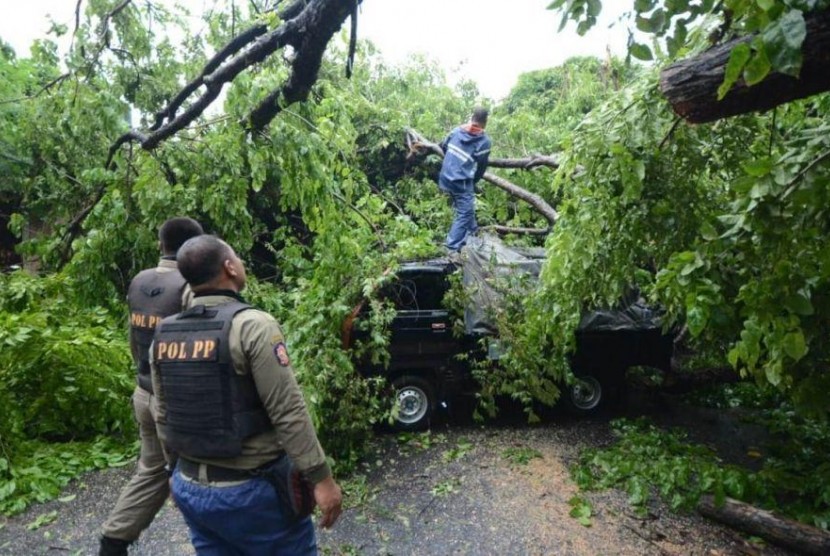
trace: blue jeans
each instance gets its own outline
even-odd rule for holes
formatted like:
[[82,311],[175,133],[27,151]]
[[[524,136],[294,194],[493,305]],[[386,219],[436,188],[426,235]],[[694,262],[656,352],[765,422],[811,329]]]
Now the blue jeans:
[[439,187],[451,197],[454,211],[454,218],[445,243],[449,250],[458,251],[464,246],[468,235],[475,233],[478,227],[475,215],[475,195],[473,181],[460,183],[456,182],[447,183],[439,182]]
[[310,517],[294,522],[289,519],[272,485],[262,478],[255,478],[238,485],[222,487],[208,485],[183,478],[178,470],[173,474],[172,495],[190,530],[192,544],[199,556],[262,556],[283,555],[288,556],[317,554],[315,533]]

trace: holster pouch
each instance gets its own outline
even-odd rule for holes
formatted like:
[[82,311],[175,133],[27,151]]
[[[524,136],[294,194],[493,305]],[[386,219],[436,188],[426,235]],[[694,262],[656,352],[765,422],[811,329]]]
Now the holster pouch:
[[254,471],[254,475],[267,480],[274,488],[278,497],[287,511],[289,516],[297,520],[307,517],[312,513],[316,505],[313,485],[302,475],[293,462],[287,455],[283,455],[270,465],[264,468]]

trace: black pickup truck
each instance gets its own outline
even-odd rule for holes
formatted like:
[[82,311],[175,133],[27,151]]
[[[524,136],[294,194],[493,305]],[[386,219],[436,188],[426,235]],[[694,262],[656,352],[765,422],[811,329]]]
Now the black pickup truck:
[[[365,376],[384,376],[394,388],[398,406],[396,427],[403,430],[415,430],[428,427],[437,407],[458,395],[475,393],[478,386],[470,370],[469,360],[484,357],[499,359],[499,343],[497,333],[470,330],[460,335],[453,333],[453,317],[443,304],[444,297],[450,287],[450,275],[462,271],[461,264],[447,259],[436,259],[431,261],[403,263],[393,279],[379,295],[396,306],[389,346],[389,363],[386,367],[359,360],[358,367]],[[577,333],[576,350],[572,358],[572,368],[577,379],[563,389],[562,401],[576,413],[591,413],[606,405],[623,383],[626,369],[638,365],[668,370],[673,350],[673,336],[664,333],[652,318],[645,326],[642,313],[634,312],[628,315],[618,309],[611,311],[598,311],[587,314]],[[350,321],[344,325],[344,343],[347,348],[364,334]],[[355,317],[360,320],[361,310],[355,310]],[[639,320],[629,326],[625,322]]]

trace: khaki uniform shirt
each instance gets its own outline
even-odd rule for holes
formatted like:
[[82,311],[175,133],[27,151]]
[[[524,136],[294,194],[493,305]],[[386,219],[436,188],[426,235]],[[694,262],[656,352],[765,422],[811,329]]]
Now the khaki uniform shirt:
[[[180,454],[193,461],[234,469],[253,469],[275,459],[285,451],[310,482],[317,483],[331,475],[323,450],[318,440],[300,389],[290,365],[282,365],[277,355],[277,346],[286,340],[276,320],[264,311],[249,309],[236,314],[231,323],[229,345],[234,368],[239,375],[251,374],[264,407],[273,425],[273,429],[243,440],[241,454],[233,458],[214,459],[204,458],[193,458],[185,454]],[[205,305],[209,307],[234,301],[232,297],[220,295],[199,296],[191,301],[191,305]],[[159,398],[159,419],[165,418],[157,365],[151,359],[152,379],[155,392]]]

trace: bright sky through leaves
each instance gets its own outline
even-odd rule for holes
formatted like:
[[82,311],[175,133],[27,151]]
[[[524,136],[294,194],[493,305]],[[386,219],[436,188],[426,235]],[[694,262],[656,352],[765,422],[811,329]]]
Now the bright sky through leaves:
[[[359,21],[359,37],[373,41],[390,62],[402,62],[415,53],[424,53],[438,61],[453,81],[466,77],[475,81],[484,95],[497,99],[506,95],[521,72],[559,65],[571,56],[587,54],[605,58],[607,47],[615,55],[624,56],[627,32],[623,25],[608,26],[621,14],[622,9],[606,7],[597,27],[584,37],[578,37],[572,25],[558,34],[559,14],[546,10],[547,0],[521,0],[510,2],[499,0],[421,0],[417,2],[402,0],[364,0]],[[0,38],[9,43],[19,52],[26,52],[32,40],[44,36],[50,26],[47,15],[73,29],[76,0],[29,0],[15,5],[14,11],[0,19]],[[231,0],[178,0],[196,15]],[[172,4],[174,0],[155,0],[160,3]]]

